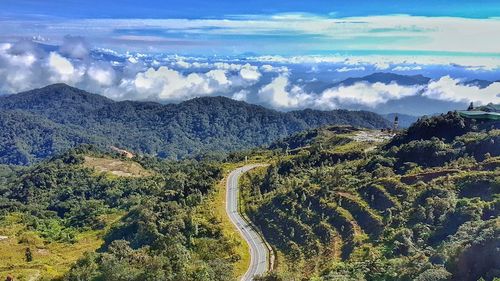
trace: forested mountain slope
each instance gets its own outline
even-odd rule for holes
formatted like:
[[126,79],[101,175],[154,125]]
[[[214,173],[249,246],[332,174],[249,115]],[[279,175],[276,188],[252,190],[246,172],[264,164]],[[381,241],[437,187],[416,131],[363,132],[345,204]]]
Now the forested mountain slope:
[[349,124],[355,126],[371,128],[379,128],[388,126],[389,122],[378,115],[370,112],[341,110],[329,111],[303,110],[284,113],[221,97],[212,97],[198,98],[177,104],[162,105],[157,103],[128,101],[116,102],[99,95],[93,94],[62,84],[56,84],[47,87],[13,95],[0,97],[0,163],[26,165],[84,143],[90,143],[104,148],[112,145],[138,153],[175,159],[207,152],[224,152],[268,144],[276,140],[302,130],[329,124]]
[[259,280],[464,280],[492,280],[500,277],[500,267],[498,247],[500,242],[500,139],[499,122],[480,123],[464,119],[454,112],[430,118],[423,118],[397,137],[388,142],[379,131],[369,131],[346,127],[330,127],[303,132],[275,143],[271,147],[280,156],[276,163],[267,168],[261,168],[247,175],[242,184],[242,194],[248,215],[278,252],[278,270]]
[[4,280],[8,274],[16,280],[134,280],[235,280],[234,264],[241,258],[235,250],[235,240],[224,235],[220,221],[206,204],[209,197],[214,192],[215,184],[222,179],[222,170],[217,163],[191,161],[171,162],[150,158],[144,158],[132,160],[82,147],[53,159],[36,164],[30,167],[17,167],[13,170],[0,165],[0,249],[0,277]]

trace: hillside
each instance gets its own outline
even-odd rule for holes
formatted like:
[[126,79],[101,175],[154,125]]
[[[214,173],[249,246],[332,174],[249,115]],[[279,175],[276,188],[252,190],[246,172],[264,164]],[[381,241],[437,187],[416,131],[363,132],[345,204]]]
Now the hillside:
[[0,173],[5,182],[0,182],[0,275],[3,281],[8,274],[19,280],[169,280],[235,280],[235,264],[242,260],[236,249],[239,243],[227,235],[213,209],[208,207],[216,191],[216,183],[222,179],[222,170],[218,164],[194,161],[174,162],[143,157],[139,163],[113,154],[104,154],[88,148],[80,148],[47,161],[17,170],[1,169]]
[[253,171],[242,179],[242,195],[246,213],[259,228],[267,240],[278,252],[277,270],[258,280],[480,280],[491,280],[500,277],[500,264],[497,259],[500,240],[500,145],[499,122],[470,123],[454,112],[430,118],[423,118],[393,140],[384,139],[380,132],[344,127],[328,127],[302,132],[275,143],[271,147],[278,156],[270,167]]
[[177,159],[208,152],[215,153],[231,151],[268,144],[274,141],[305,129],[313,128],[328,124],[347,124],[360,127],[375,128],[385,127],[390,123],[378,115],[370,112],[341,110],[329,111],[304,110],[285,113],[221,97],[212,97],[198,98],[177,104],[162,105],[157,103],[125,101],[118,102],[62,84],[56,84],[47,87],[13,95],[0,97],[0,129],[3,133],[0,137],[0,163],[27,165],[84,143],[93,144],[105,149],[112,145],[137,153],[173,159]]
[[[330,125],[304,131],[271,143],[269,148],[235,153],[234,159],[247,155],[251,161],[270,162],[271,166],[259,168],[241,178],[242,208],[277,252],[277,270],[256,280],[392,280],[492,280],[499,275],[500,265],[496,259],[499,240],[500,172],[500,133],[497,122],[471,123],[453,112],[430,118],[423,118],[393,139],[390,133],[344,125]],[[225,195],[220,186],[224,171],[243,164],[235,160],[231,163],[192,160],[174,161],[149,157],[129,158],[118,150],[105,154],[89,145],[80,147],[28,167],[0,165],[0,247],[7,250],[0,252],[0,276],[12,275],[18,280],[28,280],[39,277],[45,280],[235,280],[248,257],[242,252],[241,243],[220,217]],[[24,117],[34,113],[15,112]],[[445,127],[450,133],[442,134]]]

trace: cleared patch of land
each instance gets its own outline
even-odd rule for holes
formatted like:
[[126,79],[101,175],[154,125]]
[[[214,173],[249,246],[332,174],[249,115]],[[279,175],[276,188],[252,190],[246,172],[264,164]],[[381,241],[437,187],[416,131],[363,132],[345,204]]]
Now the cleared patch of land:
[[393,136],[392,134],[385,132],[378,131],[374,130],[361,130],[359,131],[354,133],[352,137],[351,138],[356,141],[361,142],[383,142],[388,140],[392,138]]
[[152,174],[145,169],[139,164],[135,162],[131,161],[109,158],[102,158],[98,157],[84,156],[85,161],[84,164],[87,167],[95,169],[98,172],[109,173],[116,176],[123,177],[140,177],[149,176]]

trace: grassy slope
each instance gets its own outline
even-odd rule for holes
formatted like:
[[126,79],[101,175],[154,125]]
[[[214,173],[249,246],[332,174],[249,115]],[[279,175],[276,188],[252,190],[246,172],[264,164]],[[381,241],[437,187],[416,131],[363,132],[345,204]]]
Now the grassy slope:
[[[123,212],[118,212],[107,215],[103,218],[107,227],[101,230],[90,230],[77,233],[77,243],[63,243],[57,242],[47,243],[34,232],[29,230],[23,222],[21,214],[17,213],[10,214],[0,221],[0,236],[7,236],[7,239],[0,240],[0,280],[4,280],[9,274],[16,277],[20,281],[24,280],[55,279],[61,278],[66,273],[73,263],[83,256],[86,252],[93,252],[99,248],[104,242],[103,237],[114,223],[119,221],[124,214]],[[152,173],[144,169],[137,162],[100,157],[85,156],[84,166],[93,168],[99,173],[107,173],[112,177],[136,177],[147,176]],[[33,262],[26,262],[25,251],[27,247],[30,247],[33,257]]]
[[[78,234],[77,238],[77,242],[72,244],[55,242],[51,243],[46,243],[35,233],[27,229],[25,224],[23,224],[21,214],[14,213],[7,216],[0,224],[0,235],[9,237],[0,241],[0,280],[4,280],[8,274],[16,277],[16,280],[20,281],[24,280],[53,279],[61,278],[73,263],[87,252],[92,252],[99,248],[103,243],[103,237],[111,225],[120,219],[123,214],[119,213],[111,214],[105,217],[107,228],[100,230],[85,231]],[[26,262],[25,255],[25,251],[28,246],[32,250],[33,262]]]

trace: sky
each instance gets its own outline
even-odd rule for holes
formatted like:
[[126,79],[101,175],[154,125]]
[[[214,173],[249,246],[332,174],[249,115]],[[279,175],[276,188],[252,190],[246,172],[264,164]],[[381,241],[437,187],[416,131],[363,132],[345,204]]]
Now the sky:
[[456,0],[452,1],[436,0],[377,1],[369,0],[340,1],[336,0],[320,1],[276,1],[258,0],[236,1],[221,0],[217,1],[189,0],[182,1],[160,0],[144,0],[140,1],[126,0],[117,1],[103,0],[89,0],[85,1],[73,0],[53,0],[49,1],[33,0],[2,0],[2,14],[6,15],[23,16],[39,15],[66,18],[187,18],[191,19],[206,18],[219,18],[231,15],[238,15],[251,14],[258,15],[296,12],[327,15],[334,15],[340,17],[362,16],[388,14],[411,14],[417,16],[445,16],[471,18],[485,18],[498,17],[500,13],[500,2],[493,0]]
[[[0,93],[13,93],[52,83],[62,82],[100,93],[115,99],[157,100],[163,102],[177,102],[197,96],[223,95],[283,110],[311,107],[321,109],[347,108],[386,111],[398,110],[397,100],[401,103],[415,96],[452,104],[473,101],[480,103],[499,102],[500,58],[500,1],[430,0],[411,1],[270,1],[258,0],[236,1],[200,1],[196,0],[174,1],[146,0],[139,1],[77,0],[1,0],[0,8]],[[382,84],[362,82],[349,88],[336,85],[344,79],[369,75],[375,72],[388,72],[404,75],[423,75],[432,79],[427,85],[403,85],[398,81],[378,81]],[[474,79],[488,80],[495,83],[480,86],[471,84]],[[415,114],[427,113],[424,105]]]
[[500,57],[500,39],[495,35],[500,25],[500,1],[445,1],[441,0],[399,1],[227,1],[162,1],[158,0],[130,1],[90,0],[86,1],[62,0],[41,1],[37,0],[1,0],[0,5],[0,14],[4,27],[0,33],[4,40],[36,36],[43,40],[58,42],[65,35],[83,35],[91,42],[98,46],[146,51],[192,53],[208,55],[239,54],[251,53],[288,55],[321,54],[333,52],[363,52],[367,54],[385,51],[397,51],[403,54],[439,54],[472,55],[477,53]]

